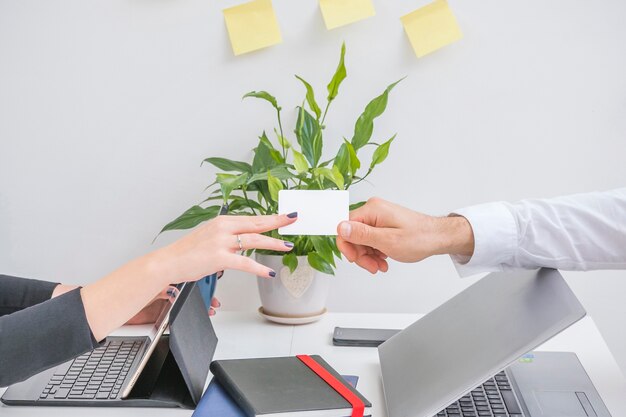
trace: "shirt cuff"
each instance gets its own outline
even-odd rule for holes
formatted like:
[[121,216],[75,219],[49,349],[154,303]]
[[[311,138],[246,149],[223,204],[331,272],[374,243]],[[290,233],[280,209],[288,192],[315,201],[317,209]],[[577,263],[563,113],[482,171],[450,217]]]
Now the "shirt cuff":
[[454,211],[452,215],[460,215],[468,220],[472,228],[474,237],[474,251],[471,258],[459,256],[451,256],[458,273],[462,277],[487,272],[503,271],[503,265],[512,261],[516,252],[518,237],[518,230],[514,216],[503,202],[495,202],[472,206]]

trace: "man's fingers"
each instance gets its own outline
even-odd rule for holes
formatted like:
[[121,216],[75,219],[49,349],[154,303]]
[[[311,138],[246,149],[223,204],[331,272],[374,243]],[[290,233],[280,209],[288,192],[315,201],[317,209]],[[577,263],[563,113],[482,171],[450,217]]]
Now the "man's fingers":
[[[240,237],[241,243],[244,250],[255,249],[259,249],[279,251],[285,252],[293,249],[294,245],[292,242],[271,238],[271,237],[259,234],[242,234]],[[239,250],[238,244],[234,249]]]
[[373,197],[368,200],[366,204],[350,212],[349,216],[351,221],[355,221],[378,227],[385,226],[389,226],[388,219],[385,218],[390,215],[389,210],[390,203],[378,197]]
[[359,266],[363,267],[371,273],[374,274],[378,272],[387,272],[389,268],[387,261],[381,258],[374,254],[368,254],[358,258],[356,262]]
[[367,222],[369,224],[376,224],[374,223],[376,216],[376,207],[380,199],[373,198],[368,200],[365,204],[358,208],[350,212],[349,217],[351,221]]
[[347,242],[360,245],[368,246],[375,249],[383,249],[388,238],[389,229],[372,227],[362,223],[353,221],[344,221],[338,225],[338,235]]
[[276,272],[272,270],[272,269],[261,264],[252,259],[245,256],[238,255],[232,254],[225,260],[226,264],[226,268],[238,270],[251,273],[260,277],[272,278],[276,276]]
[[297,213],[292,213],[285,215],[274,215],[252,216],[224,216],[232,227],[234,233],[238,234],[249,233],[262,233],[277,229],[284,226],[294,223],[297,219]]
[[381,251],[375,248],[374,253],[384,260],[388,258],[388,255],[387,255]]
[[381,251],[360,245],[357,245],[347,242],[338,236],[337,239],[337,245],[348,261],[353,262],[372,273],[375,273],[379,271],[387,272],[389,268],[388,263],[386,260],[387,256]]
[[340,250],[349,262],[354,262],[358,255],[356,247],[351,243],[345,241],[339,236],[337,236],[336,241],[338,249]]
[[378,256],[375,255],[373,256],[376,261],[377,262],[379,271],[383,272],[387,272],[389,268],[388,263],[386,260]]
[[344,255],[348,261],[353,262],[358,258],[368,254],[383,253],[367,246],[355,244],[347,242],[338,236],[337,239],[337,246]]
[[371,273],[374,274],[379,271],[379,267],[378,263],[374,257],[370,255],[365,255],[358,258],[357,258],[355,262],[361,267]]

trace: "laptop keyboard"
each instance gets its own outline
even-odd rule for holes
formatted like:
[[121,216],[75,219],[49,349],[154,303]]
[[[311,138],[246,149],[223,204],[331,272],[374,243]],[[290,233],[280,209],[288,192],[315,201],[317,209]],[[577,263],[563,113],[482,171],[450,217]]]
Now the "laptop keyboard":
[[80,399],[94,400],[115,399],[120,395],[120,390],[138,353],[144,342],[143,340],[113,340],[106,341],[104,345],[78,357],[68,366],[57,369],[40,396],[40,400],[53,399],[58,400],[69,399],[73,400]]
[[523,417],[521,409],[513,392],[506,373],[502,371],[493,378],[490,379],[436,415],[437,417]]

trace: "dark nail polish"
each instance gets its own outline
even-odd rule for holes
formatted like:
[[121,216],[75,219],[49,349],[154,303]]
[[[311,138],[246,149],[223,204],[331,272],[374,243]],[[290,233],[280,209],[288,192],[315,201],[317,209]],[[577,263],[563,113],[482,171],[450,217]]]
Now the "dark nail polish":
[[273,278],[276,277],[276,272],[274,271],[270,271],[269,274],[269,276]]
[[284,245],[289,248],[293,248],[294,247],[294,243],[289,241],[284,241]]
[[288,214],[287,213],[287,217],[291,219],[296,218],[298,216],[298,212],[293,212]]
[[175,289],[171,288],[169,288],[166,293],[167,293],[167,295],[173,298],[177,297],[176,296],[176,294]]

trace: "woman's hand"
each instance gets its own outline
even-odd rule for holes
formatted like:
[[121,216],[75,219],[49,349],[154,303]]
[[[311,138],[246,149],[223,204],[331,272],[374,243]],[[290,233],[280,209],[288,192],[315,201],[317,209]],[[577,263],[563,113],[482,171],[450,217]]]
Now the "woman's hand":
[[346,258],[372,273],[388,271],[388,257],[401,262],[417,262],[436,254],[452,254],[469,256],[473,253],[474,241],[472,229],[468,221],[462,217],[436,217],[423,214],[378,198],[371,198],[366,204],[350,213],[350,221],[342,222],[338,227],[337,245]]
[[175,287],[170,287],[163,290],[154,298],[140,311],[124,324],[132,325],[147,324],[155,323],[164,307],[175,299],[176,289]]
[[[251,259],[239,254],[241,250],[262,249],[286,252],[293,248],[293,243],[268,237],[260,234],[291,224],[297,220],[297,212],[287,215],[261,216],[220,216],[203,224],[179,240],[163,248],[130,262],[103,278],[82,288],[81,293],[86,316],[95,339],[101,340],[114,330],[134,317],[167,287],[172,284],[198,280],[203,277],[227,269],[236,269],[267,277],[275,277],[275,272]],[[218,306],[220,302],[213,302],[213,310]]]
[[167,283],[177,283],[196,280],[219,271],[230,269],[245,271],[263,277],[274,277],[276,272],[248,257],[241,255],[242,250],[259,249],[287,252],[293,248],[293,243],[286,241],[272,238],[261,234],[293,223],[297,220],[297,212],[286,215],[256,216],[220,216],[200,226],[186,236],[157,252],[166,268]]

